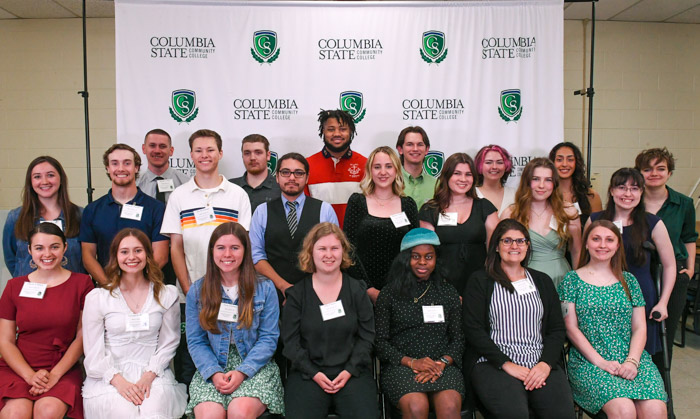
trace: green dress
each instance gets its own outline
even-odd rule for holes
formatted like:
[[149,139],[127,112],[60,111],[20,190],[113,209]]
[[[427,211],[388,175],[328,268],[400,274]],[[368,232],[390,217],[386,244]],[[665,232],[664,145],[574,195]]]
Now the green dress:
[[530,261],[528,263],[528,268],[540,271],[548,275],[552,280],[555,286],[558,286],[566,274],[571,268],[565,257],[566,246],[559,247],[561,240],[556,231],[551,229],[544,237],[535,231],[530,229],[531,251]]
[[[623,363],[628,354],[631,337],[631,323],[633,307],[643,307],[645,302],[638,283],[634,276],[628,272],[623,273],[632,297],[631,303],[620,282],[608,286],[600,287],[589,284],[582,280],[575,271],[569,271],[558,288],[561,301],[574,303],[579,329],[598,353],[605,359]],[[637,376],[632,380],[614,376],[590,363],[573,345],[569,353],[568,370],[573,396],[576,403],[589,412],[598,413],[606,403],[615,398],[626,398],[639,400],[656,399],[665,401],[667,397],[660,374],[647,352],[643,350]]]

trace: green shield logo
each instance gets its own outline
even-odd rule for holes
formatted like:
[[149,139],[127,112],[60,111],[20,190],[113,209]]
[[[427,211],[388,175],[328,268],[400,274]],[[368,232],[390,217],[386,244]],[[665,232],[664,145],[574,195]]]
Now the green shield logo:
[[278,58],[280,51],[277,44],[277,36],[276,32],[268,30],[254,31],[253,42],[253,48],[251,48],[251,53],[254,59],[260,63],[270,63],[274,61]]
[[195,119],[198,113],[198,109],[196,106],[196,95],[194,91],[185,89],[180,89],[172,92],[171,101],[172,107],[169,108],[170,110],[171,117],[178,122],[186,122],[188,123]]
[[268,172],[273,175],[277,174],[276,173],[277,166],[278,160],[278,153],[274,151],[270,151],[270,159],[267,163]]
[[444,153],[436,150],[432,150],[427,153],[423,163],[423,169],[425,173],[435,178],[439,176],[442,170],[444,162]]
[[520,89],[510,89],[501,91],[500,99],[499,114],[502,119],[507,122],[514,121],[518,121],[522,115],[521,93]]
[[345,91],[340,94],[340,108],[348,113],[352,116],[355,123],[359,123],[364,117],[366,113],[366,109],[363,109],[363,95],[361,92],[353,91]]
[[437,64],[443,61],[447,57],[447,52],[445,36],[443,32],[433,30],[424,32],[422,38],[422,46],[420,50],[420,54],[424,61]]

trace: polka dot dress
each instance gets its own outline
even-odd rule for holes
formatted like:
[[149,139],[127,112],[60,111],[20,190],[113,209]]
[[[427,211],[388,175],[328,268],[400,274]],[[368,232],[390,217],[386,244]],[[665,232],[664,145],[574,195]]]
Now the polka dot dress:
[[[433,392],[451,389],[457,391],[464,397],[465,391],[462,374],[460,369],[464,346],[464,338],[459,295],[453,286],[443,280],[437,281],[431,277],[431,280],[418,283],[410,298],[402,295],[392,286],[388,286],[381,292],[377,301],[375,317],[376,321],[376,343],[377,353],[382,365],[380,378],[382,390],[387,396],[392,404],[397,405],[400,398],[406,394],[413,392]],[[442,376],[433,383],[419,383],[414,380],[416,374],[409,368],[400,364],[401,358],[405,356],[418,359],[426,357],[436,360],[447,354],[456,362],[447,367]],[[440,323],[424,323],[423,306],[438,306],[443,306],[445,321]]]

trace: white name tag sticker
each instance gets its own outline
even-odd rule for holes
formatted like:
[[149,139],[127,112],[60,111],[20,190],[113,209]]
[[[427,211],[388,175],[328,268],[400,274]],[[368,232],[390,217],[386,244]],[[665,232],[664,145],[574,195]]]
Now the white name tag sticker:
[[226,322],[238,322],[238,306],[233,304],[223,303],[222,301],[218,315],[218,320]]
[[574,202],[573,205],[574,207],[577,211],[579,215],[582,215],[582,211],[578,202]]
[[447,213],[440,213],[439,215],[438,222],[438,226],[457,226],[458,222],[458,213],[456,212],[449,212]]
[[157,186],[158,192],[171,192],[175,189],[173,180],[171,179],[160,179],[162,180],[157,180]]
[[57,226],[63,231],[63,224],[62,220],[58,219],[56,220],[45,220],[40,222],[45,223],[49,223],[53,224]]
[[537,290],[536,289],[529,279],[525,278],[511,283],[515,289],[516,293],[520,296],[522,296],[533,292]]
[[126,323],[125,327],[127,332],[140,331],[147,331],[149,328],[149,317],[148,313],[141,313],[139,314],[128,314],[126,319]]
[[618,229],[621,234],[623,233],[623,224],[621,220],[616,220],[618,221],[613,221],[613,223]]
[[43,299],[47,288],[47,284],[38,283],[30,282],[24,282],[23,286],[20,292],[19,296],[22,297],[38,299]]
[[424,321],[424,323],[444,323],[445,319],[443,307],[442,305],[437,305],[433,306],[422,306]]
[[410,225],[410,222],[406,214],[402,210],[402,212],[395,214],[391,215],[391,219],[395,227],[398,228],[405,226]]
[[123,204],[121,212],[121,218],[130,219],[140,221],[142,217],[143,210],[143,206],[128,204]]
[[216,219],[213,208],[208,207],[197,210],[194,211],[195,220],[198,225],[203,224],[214,221]]
[[324,322],[326,321],[345,316],[344,308],[341,300],[339,300],[334,302],[320,306],[321,314]]
[[550,219],[549,227],[553,230],[557,231],[558,223],[553,214],[552,217]]

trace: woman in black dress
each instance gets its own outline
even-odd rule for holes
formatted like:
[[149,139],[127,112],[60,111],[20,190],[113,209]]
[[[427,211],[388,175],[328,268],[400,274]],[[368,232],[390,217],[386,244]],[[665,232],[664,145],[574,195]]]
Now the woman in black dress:
[[376,308],[377,337],[376,342],[377,355],[382,363],[380,378],[382,390],[393,405],[399,407],[404,417],[427,418],[431,404],[438,418],[459,418],[465,390],[460,368],[464,345],[459,294],[444,278],[440,272],[436,249],[440,242],[435,232],[422,228],[415,228],[405,235],[401,243],[401,252],[393,261],[389,275],[391,280],[379,295]]
[[387,281],[386,276],[391,262],[398,253],[402,238],[410,229],[418,226],[418,211],[414,200],[403,193],[404,186],[399,157],[393,149],[383,146],[372,151],[367,160],[364,177],[360,185],[363,192],[352,194],[348,202],[343,225],[343,229],[355,251],[353,259],[355,263],[348,271],[352,277],[365,281],[368,287],[367,292],[372,302],[376,302],[379,292]]
[[419,214],[420,226],[435,231],[441,241],[441,258],[446,269],[446,278],[463,297],[467,280],[473,272],[483,268],[486,257],[486,247],[490,236],[498,221],[498,212],[489,200],[478,198],[475,189],[476,167],[471,157],[464,153],[455,153],[447,159],[438,182],[434,198],[422,206]]

